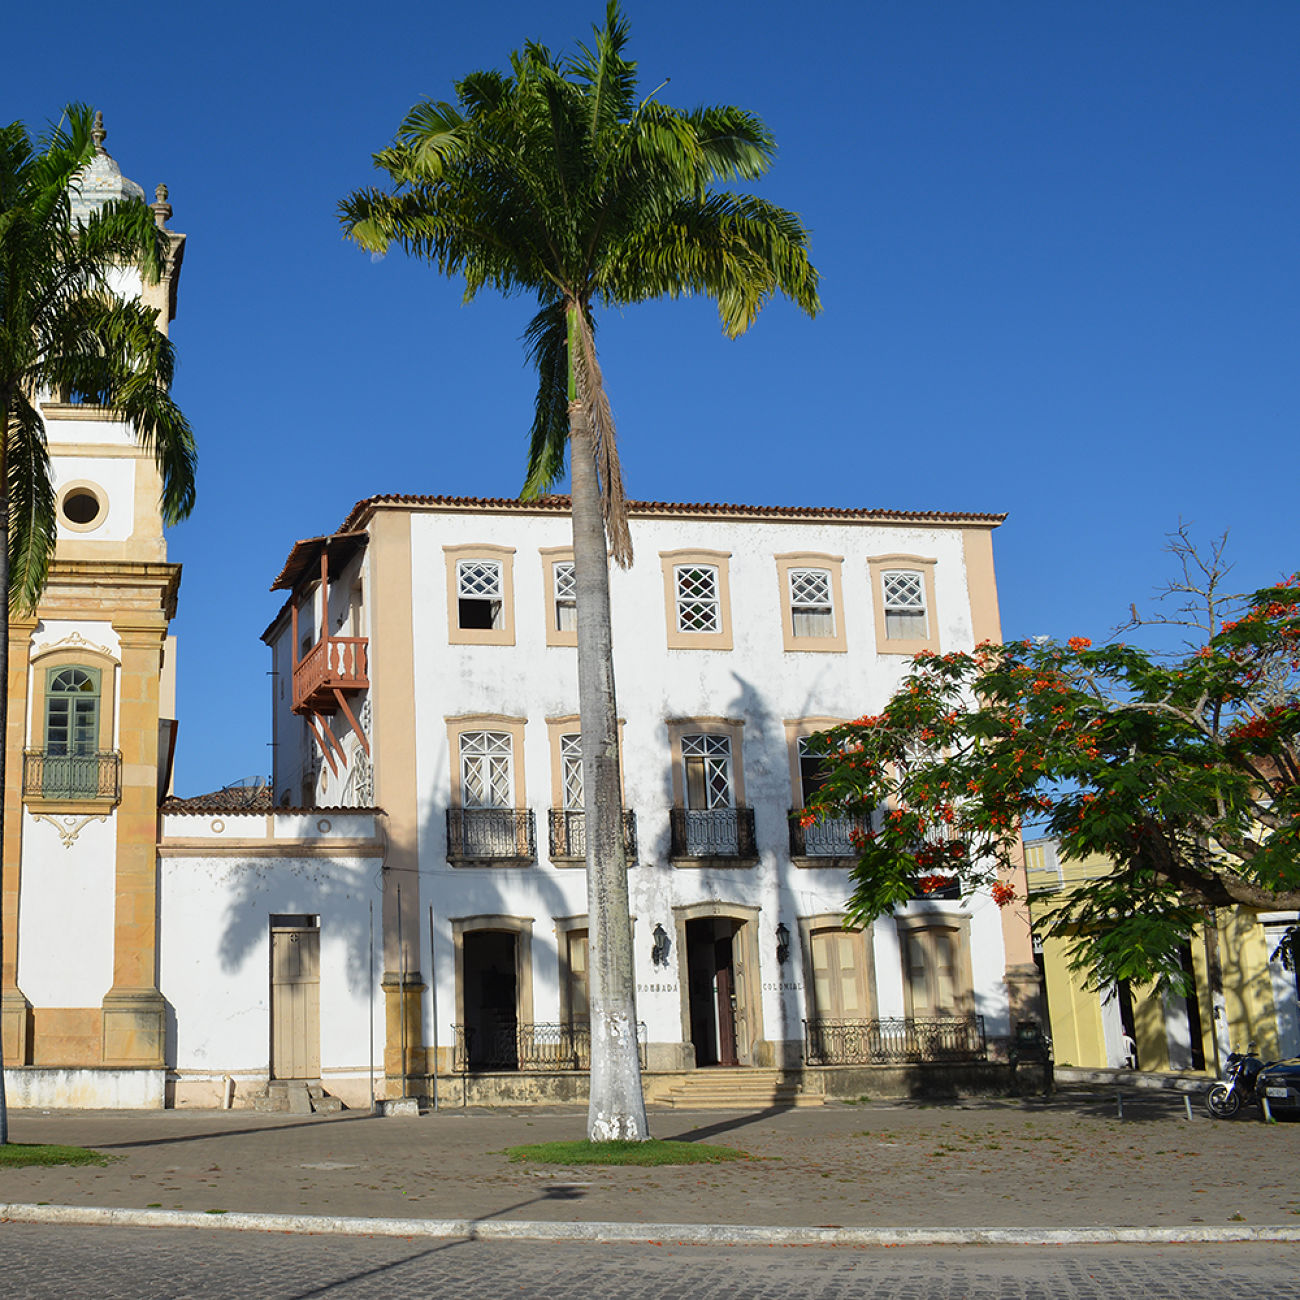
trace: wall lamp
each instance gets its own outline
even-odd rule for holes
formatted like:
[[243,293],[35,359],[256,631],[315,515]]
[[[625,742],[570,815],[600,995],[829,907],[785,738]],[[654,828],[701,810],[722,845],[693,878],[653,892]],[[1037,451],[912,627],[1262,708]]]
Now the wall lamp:
[[653,932],[653,945],[651,955],[652,961],[655,966],[668,966],[670,943],[668,935],[661,924],[656,923]]
[[784,966],[788,960],[790,951],[790,933],[784,923],[778,923],[776,930],[776,956],[779,965]]

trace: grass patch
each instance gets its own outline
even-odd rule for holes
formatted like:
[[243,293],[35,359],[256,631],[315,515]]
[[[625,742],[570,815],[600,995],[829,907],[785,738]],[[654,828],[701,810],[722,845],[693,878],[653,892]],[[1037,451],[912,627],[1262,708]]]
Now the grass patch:
[[567,1165],[599,1165],[654,1166],[711,1163],[750,1159],[747,1153],[728,1147],[700,1143],[651,1139],[646,1141],[615,1141],[595,1143],[586,1140],[564,1141],[513,1146],[506,1149],[506,1153],[512,1160]]
[[13,1168],[35,1166],[93,1165],[100,1166],[108,1165],[113,1158],[101,1152],[75,1146],[51,1144],[33,1144],[10,1143],[0,1146],[0,1168]]

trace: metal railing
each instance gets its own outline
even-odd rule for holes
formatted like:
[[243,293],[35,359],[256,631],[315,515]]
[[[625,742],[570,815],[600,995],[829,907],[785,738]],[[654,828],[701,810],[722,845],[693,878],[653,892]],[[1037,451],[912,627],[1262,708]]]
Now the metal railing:
[[[585,814],[582,810],[553,809],[549,809],[549,854],[552,859],[584,859],[586,854]],[[626,859],[630,864],[637,860],[637,841],[636,818],[634,811],[624,810],[623,815],[623,836]]]
[[855,833],[861,834],[870,829],[870,818],[865,816],[851,816],[821,819],[805,827],[798,821],[797,810],[792,812],[789,824],[790,852],[792,857],[858,857],[858,850],[853,841]]
[[449,861],[480,860],[494,860],[536,861],[535,819],[532,810],[485,808],[481,809],[447,809],[447,856]]
[[893,1018],[869,1020],[844,1020],[817,1018],[804,1020],[804,1054],[807,1065],[878,1064],[984,1060],[988,1057],[983,1015],[954,1017]]
[[671,834],[671,854],[674,858],[713,857],[757,858],[753,809],[745,807],[704,810],[676,808],[670,810]]
[[[585,1019],[569,1023],[545,1023],[501,1024],[494,1027],[455,1025],[454,1069],[458,1072],[516,1070],[524,1072],[588,1071],[591,1064],[590,1025]],[[637,1026],[638,1043],[642,1069],[646,1067],[646,1024],[640,1021]]]
[[57,799],[88,799],[120,801],[122,757],[119,751],[102,751],[86,754],[53,754],[44,749],[29,749],[24,751],[23,772],[23,796]]

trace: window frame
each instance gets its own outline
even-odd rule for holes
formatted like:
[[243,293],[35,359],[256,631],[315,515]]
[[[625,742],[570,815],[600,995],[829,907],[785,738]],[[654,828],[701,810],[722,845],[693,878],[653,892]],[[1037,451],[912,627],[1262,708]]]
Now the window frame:
[[[515,617],[513,591],[513,568],[514,548],[487,543],[443,546],[446,568],[448,639],[452,645],[515,645]],[[498,564],[501,578],[501,626],[497,628],[463,628],[459,621],[460,586],[459,581],[459,563],[465,560],[481,560]]]
[[[783,649],[788,653],[816,652],[823,653],[845,653],[847,649],[842,581],[843,556],[812,552],[794,552],[775,555],[782,623]],[[798,635],[795,630],[791,572],[804,569],[824,571],[829,575],[833,633],[823,636]]]
[[820,1007],[816,996],[814,938],[817,934],[835,930],[851,936],[851,945],[856,949],[864,977],[865,993],[865,1014],[860,1018],[870,1020],[878,1019],[878,984],[875,962],[873,927],[847,926],[844,913],[819,913],[796,918],[801,947],[802,965],[805,982],[805,1015],[810,1019],[834,1019]]
[[540,553],[542,562],[545,627],[545,642],[547,646],[577,647],[576,620],[576,591],[575,596],[575,627],[570,630],[559,627],[556,590],[556,568],[562,564],[574,564],[574,555],[571,546],[541,548]]
[[508,734],[511,742],[511,776],[513,802],[509,807],[518,812],[528,808],[524,777],[524,734],[527,719],[495,714],[471,714],[446,718],[449,752],[448,770],[450,777],[449,808],[466,809],[462,784],[461,737],[469,733],[490,732]]
[[[921,651],[938,652],[940,648],[934,574],[937,559],[908,554],[886,554],[869,557],[868,562],[871,586],[877,654],[914,655]],[[926,606],[925,610],[927,630],[926,636],[921,638],[892,638],[888,636],[884,596],[884,574],[892,572],[914,572],[921,577]]]
[[[667,648],[675,649],[731,650],[733,646],[729,575],[730,552],[692,548],[660,552],[664,586]],[[679,625],[677,570],[692,567],[711,567],[716,571],[717,586],[718,626],[715,631],[684,631]]]
[[[71,648],[64,646],[36,651],[31,655],[28,666],[30,699],[27,722],[27,747],[45,753],[48,686],[53,676],[70,666],[99,674],[98,731],[98,753],[117,753],[115,744],[119,661],[111,655],[86,646]],[[102,810],[120,802],[120,794],[62,794],[27,793],[21,773],[18,782],[24,804],[33,810],[56,809],[69,812]],[[118,788],[122,783],[119,769]]]
[[944,932],[950,937],[953,945],[954,973],[954,1007],[949,1011],[927,1010],[924,1014],[941,1016],[964,1017],[975,1013],[973,973],[970,950],[970,918],[939,912],[927,911],[908,916],[895,916],[895,922],[898,934],[900,971],[903,985],[904,1015],[913,1020],[918,1014],[915,1007],[908,957],[908,944],[911,939]]

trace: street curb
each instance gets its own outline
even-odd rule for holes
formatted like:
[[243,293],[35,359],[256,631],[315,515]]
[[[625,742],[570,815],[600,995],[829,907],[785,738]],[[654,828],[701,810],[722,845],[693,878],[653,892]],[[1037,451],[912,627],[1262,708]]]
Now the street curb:
[[1300,1243],[1300,1225],[1237,1225],[1227,1226],[1040,1228],[809,1228],[698,1224],[655,1224],[474,1219],[406,1219],[223,1212],[199,1212],[0,1203],[0,1222],[158,1228],[194,1228],[291,1234],[518,1241],[577,1241],[622,1244],[725,1246],[833,1246],[876,1247],[978,1245],[995,1246],[1055,1246],[1117,1244],[1174,1244],[1264,1242]]

